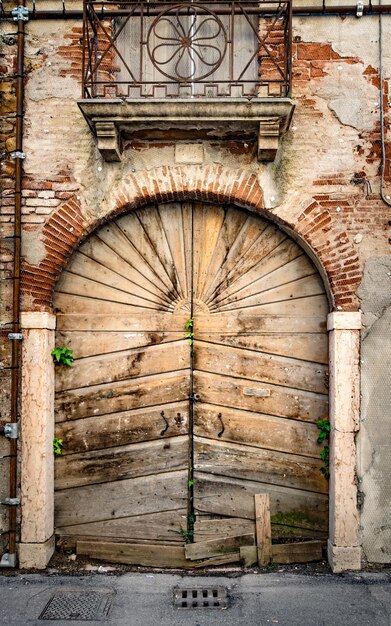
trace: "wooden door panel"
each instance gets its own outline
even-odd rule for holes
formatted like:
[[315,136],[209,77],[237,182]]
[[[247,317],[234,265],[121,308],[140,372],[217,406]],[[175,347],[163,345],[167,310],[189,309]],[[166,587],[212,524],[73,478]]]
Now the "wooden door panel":
[[326,494],[320,494],[253,481],[230,478],[199,472],[197,476],[197,493],[195,499],[196,514],[208,513],[222,515],[226,517],[238,517],[253,520],[255,519],[254,494],[261,493],[269,493],[270,495],[272,521],[281,519],[290,520],[291,524],[299,527],[303,523],[306,528],[313,528],[317,530],[327,530],[328,498]]
[[160,406],[169,403],[187,400],[189,396],[189,385],[190,369],[177,372],[170,372],[163,375],[159,374],[105,384],[100,384],[82,388],[69,390],[57,393],[55,402],[56,418],[57,422],[88,417],[146,407]]
[[[256,215],[214,204],[174,202],[133,211],[101,227],[81,245],[59,282],[54,303],[58,313],[56,343],[74,349],[75,366],[58,372],[56,379],[56,436],[64,440],[63,455],[56,461],[56,531],[71,542],[83,537],[91,543],[100,538],[132,542],[140,560],[137,541],[177,545],[189,530],[187,513],[195,506],[195,541],[219,532],[228,537],[254,534],[254,494],[270,492],[274,533],[279,536],[303,536],[317,538],[327,531],[327,483],[322,474],[316,420],[327,417],[328,403],[326,314],[328,305],[324,287],[315,267],[295,242],[278,227]],[[189,399],[199,397],[190,410]],[[190,344],[185,334],[195,332]],[[193,329],[185,328],[192,317]]]
[[172,510],[183,509],[187,507],[187,471],[183,470],[116,481],[99,484],[56,490],[55,497],[55,511],[56,525],[60,527],[133,516]]
[[175,542],[183,544],[183,531],[185,531],[187,523],[187,509],[183,508],[170,511],[137,515],[130,517],[122,517],[117,519],[65,526],[56,528],[56,533],[63,537],[67,537],[67,542],[74,545],[79,538],[88,538],[98,541],[102,538],[117,539],[127,539],[131,537],[132,541],[161,542]]
[[183,436],[172,437],[110,448],[106,445],[104,449],[88,451],[65,455],[55,461],[55,477],[57,489],[62,489],[143,476],[178,470],[187,468],[188,462],[188,451],[189,445],[187,435]]
[[91,450],[97,450],[146,441],[178,436],[187,434],[189,429],[189,413],[188,398],[186,401],[173,403],[162,406],[146,407],[100,415],[94,415],[90,417],[65,421],[57,421],[56,426],[56,436],[66,441],[62,453],[64,455]]
[[204,372],[209,372],[252,381],[259,381],[281,386],[323,394],[327,394],[327,366],[316,363],[285,357],[234,347],[228,347],[195,340],[194,345],[194,368]]
[[257,448],[253,448],[247,445],[236,444],[196,437],[194,451],[194,469],[204,473],[209,472],[216,475],[255,481],[274,485],[278,485],[322,493],[328,493],[328,484],[320,470],[322,462],[318,455],[314,460],[295,454],[290,454]]
[[189,349],[188,342],[184,339],[163,344],[113,352],[90,357],[78,358],[72,368],[61,369],[56,377],[56,391],[62,392],[66,390],[83,388],[103,384],[108,384],[123,380],[134,379],[141,376],[148,376],[156,374],[164,374],[189,368]]

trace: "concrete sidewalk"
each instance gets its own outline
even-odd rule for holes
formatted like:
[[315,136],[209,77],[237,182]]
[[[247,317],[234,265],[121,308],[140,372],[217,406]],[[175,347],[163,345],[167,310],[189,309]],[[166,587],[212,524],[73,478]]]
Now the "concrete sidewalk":
[[[122,575],[94,574],[87,576],[67,576],[55,574],[23,574],[0,576],[0,624],[10,626],[56,624],[66,626],[98,625],[133,626],[210,626],[223,624],[227,626],[272,626],[276,623],[280,626],[391,626],[391,572],[377,573],[354,573],[336,576],[328,575],[318,575],[308,576],[290,573],[253,573],[229,576],[215,575],[190,575],[128,572]],[[227,587],[229,600],[228,608],[176,608],[173,604],[174,588],[209,588],[218,586]],[[79,598],[85,609],[97,602],[102,613],[87,621],[76,618],[77,608],[72,619],[53,619],[49,621],[39,618],[55,593],[59,603],[48,609],[47,615],[58,607],[69,610],[69,599]],[[91,592],[81,597],[76,594]]]

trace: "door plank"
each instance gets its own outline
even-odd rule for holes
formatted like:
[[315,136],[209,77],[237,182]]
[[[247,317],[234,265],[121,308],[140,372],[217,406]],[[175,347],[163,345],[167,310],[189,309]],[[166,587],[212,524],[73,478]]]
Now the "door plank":
[[264,353],[290,357],[301,360],[316,363],[328,364],[328,343],[326,333],[319,334],[289,333],[278,332],[266,334],[245,334],[240,331],[230,334],[223,334],[203,332],[199,330],[199,323],[196,319],[196,327],[195,340],[220,346],[220,345],[243,349],[255,352],[252,357],[257,358],[257,353]]
[[179,509],[171,511],[166,511],[142,515],[81,524],[72,525],[64,527],[56,526],[56,534],[67,538],[68,545],[72,540],[74,545],[78,537],[84,538],[88,537],[91,539],[112,538],[132,540],[163,541],[178,542],[183,544],[183,536],[181,530],[186,528],[187,524],[187,509]]
[[255,545],[255,536],[254,532],[249,534],[226,537],[219,536],[221,537],[211,540],[188,544],[185,545],[185,552],[186,558],[193,560],[197,560],[219,556],[228,553],[236,552],[241,546],[250,545]]
[[188,463],[188,436],[166,438],[162,440],[144,442],[112,448],[105,447],[104,450],[91,451],[62,456],[56,459],[55,468],[55,488],[60,489],[119,480],[183,469],[187,469]]
[[241,444],[293,454],[300,452],[300,456],[319,458],[319,446],[316,442],[319,432],[315,424],[299,421],[295,419],[285,419],[281,417],[211,405],[200,402],[195,405],[194,416],[194,431],[197,436],[215,440]]
[[270,508],[270,498],[269,494],[254,494],[255,508],[256,546],[257,544],[258,564],[261,566],[266,566],[271,562],[272,556],[271,531]]
[[327,396],[320,394],[257,382],[253,382],[210,373],[201,372],[196,370],[194,374],[195,391],[199,394],[201,401],[212,403],[218,406],[223,404],[228,407],[249,410],[266,414],[314,422],[328,415],[328,401]]
[[84,555],[96,559],[114,563],[119,563],[149,567],[177,568],[186,569],[193,567],[192,563],[185,558],[184,546],[150,544],[146,545],[142,544],[104,542],[78,541],[76,551],[78,555]]
[[60,422],[56,424],[56,436],[63,439],[64,445],[61,453],[65,457],[70,454],[92,450],[100,450],[122,445],[134,444],[139,442],[185,435],[188,433],[188,418],[189,410],[188,401],[156,407],[137,409],[110,414],[97,415],[87,418]]
[[308,311],[299,316],[288,312],[285,315],[277,312],[273,314],[255,314],[250,311],[241,311],[217,313],[213,314],[198,314],[194,326],[194,331],[196,338],[199,332],[202,333],[231,333],[234,335],[245,333],[271,333],[275,334],[312,333],[326,333],[326,318],[322,315],[310,315]]
[[164,404],[186,400],[189,396],[189,369],[178,372],[170,372],[163,375],[158,374],[144,378],[142,377],[131,380],[114,382],[109,384],[94,385],[89,387],[57,393],[55,403],[56,422],[94,416],[150,406],[160,406]]
[[186,313],[173,313],[136,312],[131,315],[118,312],[114,304],[112,313],[102,311],[99,302],[99,307],[95,304],[95,311],[89,314],[87,310],[79,313],[75,311],[67,313],[66,312],[58,313],[56,317],[57,323],[57,330],[70,331],[114,331],[159,333],[168,332],[183,332],[188,316]]
[[236,518],[202,519],[197,518],[194,525],[194,542],[211,540],[218,536],[222,536],[227,537],[240,535],[253,534],[255,533],[255,529],[254,522],[251,520]]
[[313,540],[313,541],[283,544],[274,544],[272,549],[273,555],[273,562],[280,564],[298,563],[302,563],[322,560],[322,549],[326,542]]
[[272,520],[277,515],[290,517],[292,526],[300,525],[303,519],[307,522],[307,527],[323,530],[327,529],[328,517],[328,497],[324,495],[251,481],[246,481],[207,474],[199,472],[195,481],[195,487],[194,500],[196,512],[210,513],[233,517],[255,519],[254,501],[254,495],[262,491],[270,494]]
[[[286,454],[272,450],[268,451],[246,445],[239,445],[196,437],[194,449],[194,466],[196,470],[224,476],[248,480],[256,480],[263,483],[267,483],[322,493],[328,493],[328,482],[321,472],[322,462],[319,455],[322,447],[318,446],[318,458],[313,460],[302,456]],[[247,424],[243,424],[245,431]]]
[[190,353],[188,341],[184,339],[177,341],[151,346],[145,348],[133,349],[75,360],[72,368],[60,368],[56,376],[56,391],[62,392],[68,390],[102,384],[106,385],[115,382],[141,376],[149,376],[155,374],[161,374],[190,368]]
[[184,509],[187,505],[186,489],[187,477],[187,471],[178,471],[163,474],[129,479],[97,485],[91,485],[55,491],[55,514],[58,526],[67,526],[98,521],[157,512],[166,510]]
[[325,365],[311,363],[296,359],[247,350],[217,345],[194,340],[194,367],[199,370],[241,378],[271,383],[271,384],[326,394],[327,390],[327,369]]
[[58,331],[56,333],[56,345],[71,348],[76,359],[106,354],[123,352],[132,349],[143,348],[179,340],[183,337],[183,331],[177,332],[143,332],[87,331]]

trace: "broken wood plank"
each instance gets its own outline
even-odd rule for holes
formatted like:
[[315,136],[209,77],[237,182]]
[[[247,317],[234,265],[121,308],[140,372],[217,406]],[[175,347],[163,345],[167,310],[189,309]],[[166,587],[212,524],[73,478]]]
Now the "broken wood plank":
[[195,542],[212,540],[219,536],[229,537],[248,534],[252,533],[255,534],[255,526],[253,521],[251,520],[236,518],[221,518],[219,519],[197,519],[194,525],[194,540]]
[[227,537],[220,537],[216,539],[208,541],[194,543],[185,545],[185,550],[186,558],[193,560],[215,557],[230,552],[232,552],[244,545],[255,545],[255,535],[251,532],[250,534]]
[[280,544],[273,544],[272,549],[272,561],[279,564],[302,563],[322,560],[322,549],[326,542],[323,541],[314,540],[305,542]]
[[240,559],[240,551],[234,551],[236,552],[231,552],[223,555],[210,558],[206,559],[202,561],[189,561],[194,568],[211,567],[222,565],[226,565],[235,563],[239,563]]
[[258,564],[258,550],[257,546],[240,546],[240,559],[244,567],[250,567],[254,565]]
[[269,494],[255,494],[254,498],[255,504],[255,517],[256,539],[258,558],[258,563],[261,567],[270,563],[272,555],[271,540],[270,502],[270,498]]
[[121,543],[113,542],[77,541],[76,551],[78,555],[84,555],[94,559],[103,560],[107,562],[154,567],[182,568],[189,569],[194,565],[185,558],[184,546],[171,546],[155,544],[143,544]]

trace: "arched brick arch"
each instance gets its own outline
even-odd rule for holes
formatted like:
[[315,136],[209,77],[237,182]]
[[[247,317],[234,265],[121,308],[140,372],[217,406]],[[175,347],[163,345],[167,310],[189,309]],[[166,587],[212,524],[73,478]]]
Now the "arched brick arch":
[[200,200],[208,202],[231,203],[263,215],[290,231],[311,249],[329,287],[332,306],[339,310],[350,311],[357,310],[357,301],[354,291],[360,279],[359,260],[347,234],[331,216],[330,212],[317,201],[313,202],[289,221],[280,219],[277,212],[270,212],[265,207],[263,190],[256,175],[243,170],[234,170],[218,166],[201,167],[197,166],[177,167],[164,166],[152,170],[134,173],[125,177],[117,188],[111,191],[99,213],[93,218],[85,216],[78,199],[71,199],[54,212],[43,227],[42,240],[46,250],[46,257],[36,266],[24,263],[22,286],[26,310],[50,310],[54,287],[74,250],[86,236],[104,222],[118,215],[139,207],[157,203],[186,200]]

